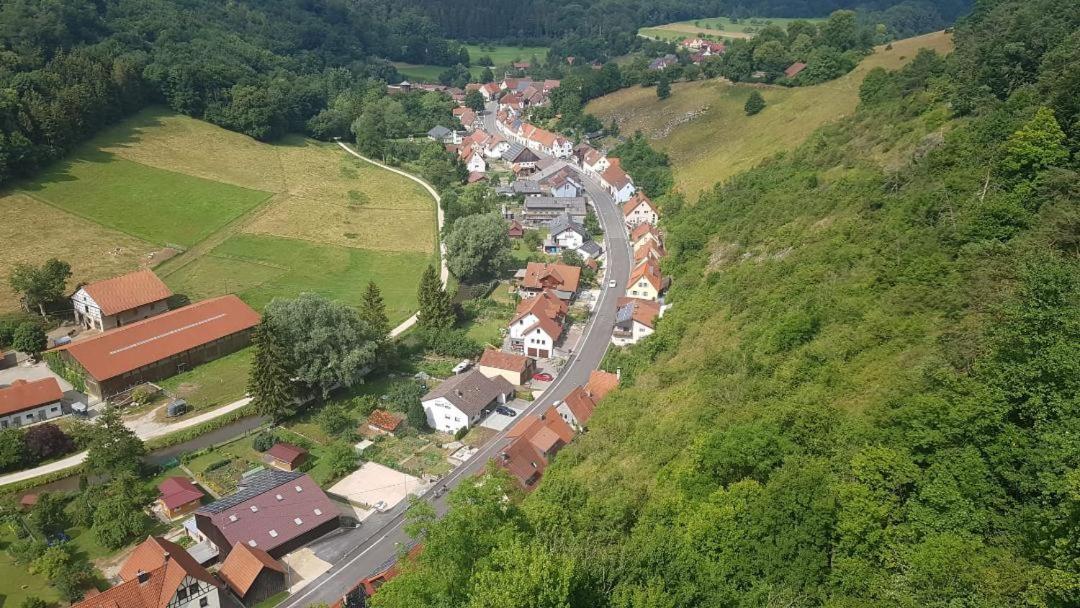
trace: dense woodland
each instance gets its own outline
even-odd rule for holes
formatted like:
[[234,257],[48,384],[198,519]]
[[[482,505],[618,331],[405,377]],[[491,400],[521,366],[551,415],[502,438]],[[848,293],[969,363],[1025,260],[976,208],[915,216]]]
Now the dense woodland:
[[1080,16],[1071,0],[987,0],[956,29],[956,51],[946,59],[925,51],[899,72],[874,71],[864,82],[858,113],[817,133],[801,147],[729,180],[692,203],[672,194],[661,198],[673,306],[653,336],[607,361],[623,371],[623,386],[603,401],[585,434],[561,452],[535,492],[524,498],[502,473],[452,492],[450,513],[439,522],[423,506],[413,509],[410,530],[425,542],[424,551],[372,599],[375,607],[582,607],[659,608],[710,606],[1066,607],[1080,605],[1080,177],[1076,167],[1080,145]]

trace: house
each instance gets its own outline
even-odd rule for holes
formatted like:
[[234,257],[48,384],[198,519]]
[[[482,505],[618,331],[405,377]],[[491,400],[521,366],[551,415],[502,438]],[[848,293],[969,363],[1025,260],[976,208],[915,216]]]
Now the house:
[[141,270],[121,276],[80,286],[71,297],[73,305],[75,322],[79,325],[88,329],[107,330],[142,320],[168,311],[167,299],[174,294],[151,270]]
[[659,231],[656,226],[650,223],[640,223],[631,230],[631,239],[635,252],[640,248],[645,246],[650,243],[660,246],[662,246],[662,239]]
[[529,381],[535,369],[535,361],[527,356],[496,350],[488,347],[478,361],[478,370],[488,378],[499,376],[505,379],[514,386],[520,386]]
[[650,240],[645,240],[643,245],[634,249],[634,258],[635,264],[639,263],[645,260],[651,260],[658,263],[666,254],[663,247]]
[[607,189],[616,203],[621,204],[629,201],[634,194],[636,190],[631,178],[621,167],[617,158],[612,158],[608,160],[608,167],[600,175],[601,184]]
[[495,457],[496,464],[505,469],[526,490],[534,487],[559,450],[571,442],[576,432],[559,416],[554,407],[550,407],[541,414],[529,416],[517,423],[506,435],[511,438],[510,444]]
[[523,353],[530,357],[549,358],[554,352],[555,345],[563,334],[565,318],[568,308],[567,303],[551,290],[544,290],[538,296],[520,301],[508,327],[510,346],[515,352]]
[[368,428],[376,433],[392,435],[402,428],[405,418],[402,414],[394,413],[381,409],[375,409],[368,418]]
[[726,47],[722,42],[716,42],[700,38],[694,38],[692,39],[686,39],[681,42],[680,46],[691,51],[697,52],[702,56],[711,56],[725,53]]
[[426,394],[421,400],[430,427],[440,431],[452,434],[463,428],[470,428],[497,404],[504,404],[513,396],[514,388],[504,377],[489,378],[476,369],[468,372],[451,377]]
[[648,69],[652,71],[662,71],[677,64],[678,60],[677,56],[669,53],[659,58],[653,60],[648,64]]
[[655,329],[655,323],[662,313],[659,303],[654,301],[635,298],[619,298],[617,303],[616,320],[611,342],[618,346],[633,344],[653,333]]
[[650,224],[654,226],[658,224],[659,216],[657,209],[650,199],[642,193],[638,192],[630,199],[624,203],[622,209],[625,223],[628,228],[632,229],[643,223]]
[[484,154],[489,158],[493,158],[497,159],[502,158],[510,147],[510,143],[505,140],[501,135],[490,135],[484,143]]
[[286,586],[287,572],[285,566],[262,549],[250,547],[245,544],[237,544],[227,556],[218,572],[219,577],[245,606],[253,606],[285,590]]
[[401,93],[405,93],[411,91],[413,85],[409,81],[405,80],[400,83],[396,85],[387,85],[387,92],[389,95],[393,95]]
[[480,92],[486,101],[491,101],[497,99],[502,90],[499,83],[493,83],[484,84],[480,89]]
[[0,389],[0,428],[18,427],[58,417],[64,413],[61,402],[63,392],[55,377],[47,377],[37,380],[29,381],[21,379],[16,380],[10,385]]
[[467,169],[470,173],[484,173],[487,169],[487,164],[482,151],[482,148],[472,147],[463,158]]
[[199,507],[205,494],[187,477],[175,476],[167,478],[158,485],[159,496],[158,503],[167,517],[173,519],[191,512]]
[[514,239],[518,239],[523,237],[524,233],[524,229],[521,223],[516,220],[510,220],[508,227],[508,234],[509,238]]
[[[595,261],[603,252],[603,250],[599,243],[590,239],[581,244],[576,250],[586,261],[586,265],[596,271]],[[593,265],[587,263],[591,261]]]
[[243,478],[235,493],[199,508],[194,514],[197,531],[216,547],[224,559],[238,543],[261,549],[277,559],[339,527],[339,512],[336,506],[309,476],[301,472],[266,469]]
[[489,180],[485,173],[476,172],[470,172],[466,180],[467,185]]
[[583,170],[593,175],[598,176],[602,175],[610,166],[610,162],[604,154],[590,146],[583,154],[581,164]]
[[657,301],[663,289],[664,282],[657,263],[650,260],[646,260],[638,264],[632,272],[626,291],[626,297],[635,298]]
[[543,178],[539,182],[540,186],[545,189],[550,196],[557,198],[574,198],[582,196],[584,192],[584,187],[580,181],[574,176],[569,168],[563,166],[563,168]]
[[529,148],[558,158],[570,158],[573,153],[573,143],[566,138],[562,136],[529,124],[524,124],[521,129],[520,136]]
[[439,125],[434,127],[427,132],[427,136],[430,140],[442,143],[461,143],[459,142],[453,142],[453,131],[443,126]]
[[98,399],[104,399],[141,383],[161,380],[241,349],[249,344],[251,331],[259,322],[261,316],[233,294],[199,302],[54,349],[67,364],[83,373],[87,393]]
[[458,118],[462,125],[467,130],[471,130],[477,122],[477,116],[476,112],[469,108],[463,107],[457,107],[452,110],[452,114],[457,118]]
[[565,421],[577,432],[581,432],[592,416],[599,401],[619,384],[619,375],[599,370],[593,370],[586,384],[576,388],[567,395],[555,408],[560,417]]
[[578,223],[583,223],[587,214],[587,203],[585,197],[559,198],[548,196],[527,196],[523,203],[523,219],[526,224],[537,226],[547,224],[561,215],[568,215],[571,220]]
[[544,246],[548,253],[560,253],[565,249],[574,250],[579,248],[586,242],[590,240],[590,235],[583,225],[573,221],[568,214],[563,213],[550,222],[548,242]]
[[183,548],[176,544],[159,537],[149,537],[134,550],[124,563],[119,572],[120,583],[96,595],[89,595],[79,602],[73,604],[71,608],[220,608],[228,603],[222,592],[224,584],[212,575]]
[[541,159],[533,151],[520,144],[511,144],[502,155],[502,159],[511,164],[515,174],[520,173],[528,173],[535,169],[537,162]]
[[511,187],[513,194],[527,197],[534,196],[540,196],[543,192],[538,182],[530,179],[520,179],[514,181]]
[[581,271],[579,267],[556,263],[530,262],[524,270],[515,275],[518,293],[524,298],[531,298],[540,294],[545,291],[550,290],[562,301],[569,301],[577,291],[579,285]]
[[499,99],[498,103],[499,109],[506,111],[519,112],[525,107],[525,103],[523,99],[519,94],[511,92],[504,95]]
[[785,77],[790,79],[798,76],[807,66],[807,64],[802,62],[796,62],[784,70]]
[[[545,79],[543,82],[541,87],[543,92],[546,94],[557,88],[561,87],[561,81],[557,79]],[[571,62],[572,64],[572,57]]]
[[264,458],[268,465],[284,471],[293,471],[298,469],[308,458],[308,453],[306,449],[300,447],[289,443],[281,442],[277,442],[265,453]]
[[[389,560],[380,565],[374,573],[362,579],[352,588],[343,595],[341,599],[331,604],[329,608],[365,608],[369,605],[366,599],[373,596],[383,584],[391,580],[400,574],[400,561],[396,555]],[[413,560],[417,558],[423,549],[423,545],[418,543],[408,550],[406,557]]]

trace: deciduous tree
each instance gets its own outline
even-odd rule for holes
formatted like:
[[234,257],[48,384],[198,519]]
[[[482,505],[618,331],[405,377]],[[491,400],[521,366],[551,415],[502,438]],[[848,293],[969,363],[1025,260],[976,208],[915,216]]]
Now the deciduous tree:
[[19,325],[14,334],[12,341],[12,347],[17,351],[26,353],[36,360],[47,347],[48,343],[47,336],[44,330],[39,323],[29,321]]
[[506,222],[499,213],[489,213],[459,218],[454,224],[444,240],[447,250],[449,269],[462,281],[473,281],[493,277],[508,264],[511,246],[507,230]]
[[145,451],[144,443],[124,423],[117,408],[110,406],[105,408],[96,420],[95,431],[89,440],[86,467],[89,473],[115,476],[127,473],[134,475],[139,471]]
[[48,260],[43,266],[37,267],[24,263],[16,264],[9,277],[9,283],[12,289],[22,295],[24,305],[28,311],[32,308],[37,308],[42,316],[46,315],[45,305],[55,302],[64,298],[66,291],[66,283],[71,274],[70,264],[54,258]]

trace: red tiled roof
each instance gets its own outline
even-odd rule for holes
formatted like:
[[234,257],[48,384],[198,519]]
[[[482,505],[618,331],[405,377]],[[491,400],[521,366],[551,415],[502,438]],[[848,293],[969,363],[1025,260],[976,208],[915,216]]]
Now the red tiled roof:
[[568,310],[568,305],[549,290],[546,289],[535,297],[522,300],[518,303],[514,316],[511,320],[511,324],[532,313],[539,318],[547,318],[558,321]]
[[642,278],[648,280],[653,287],[658,291],[662,289],[662,277],[659,269],[655,262],[650,259],[638,265],[632,272],[629,281],[631,285],[636,283]]
[[563,326],[553,319],[546,317],[539,317],[535,323],[522,332],[522,335],[526,335],[538,329],[542,330],[553,342],[557,340],[562,333]]
[[205,494],[200,490],[186,477],[174,476],[166,479],[157,486],[163,503],[171,510],[201,499]]
[[635,251],[634,254],[635,262],[639,262],[646,259],[658,260],[666,255],[666,253],[663,248],[654,241],[649,240],[646,244]]
[[61,400],[63,393],[56,379],[52,377],[48,377],[32,381],[16,380],[8,387],[0,388],[0,415],[9,415],[44,405],[57,402]]
[[578,267],[554,263],[529,262],[527,266],[525,276],[522,282],[522,286],[528,289],[541,289],[545,287],[544,279],[553,279],[556,283],[554,288],[563,291],[576,292],[579,284],[581,269]]
[[174,294],[151,270],[141,270],[132,273],[84,285],[80,288],[91,296],[104,315],[110,316],[148,304],[163,300]]
[[637,322],[650,328],[655,328],[655,321],[660,313],[660,304],[657,302],[638,298],[620,297],[617,301],[617,307],[620,308],[629,304],[633,306],[632,311],[632,319]]
[[646,204],[653,212],[657,212],[657,209],[650,199],[642,193],[638,192],[629,200],[623,205],[623,210],[624,216],[631,213],[642,203]]
[[404,420],[404,416],[386,411],[381,409],[376,409],[371,414],[368,419],[369,424],[383,430],[393,432],[397,430]]
[[479,361],[480,366],[488,367],[520,373],[524,373],[528,368],[531,360],[526,356],[500,351],[488,347],[484,352]]
[[260,315],[233,294],[193,304],[62,347],[96,380],[103,381],[213,341],[253,327],[260,321]]
[[615,188],[617,190],[622,190],[626,186],[632,183],[631,179],[621,168],[617,162],[618,159],[613,158],[609,158],[610,166],[602,173],[601,177],[603,181]]
[[593,370],[585,387],[588,392],[597,400],[604,398],[610,391],[617,387],[620,377],[616,374],[599,370]]
[[579,386],[572,390],[563,400],[564,403],[570,410],[580,425],[585,425],[592,416],[596,406],[598,399],[589,394],[585,387]]
[[659,231],[652,224],[646,223],[641,223],[636,226],[631,233],[631,241],[636,244],[641,239],[647,235],[651,234],[658,241],[662,241]]
[[795,62],[784,71],[786,77],[792,78],[796,76],[807,67],[807,64],[800,62]]
[[575,436],[574,430],[563,420],[554,407],[549,407],[542,415],[526,417],[509,430],[506,436],[513,439],[506,449],[496,458],[496,462],[516,478],[525,487],[531,486],[542,474],[554,454],[564,445],[568,444]]
[[245,596],[263,569],[270,569],[285,574],[285,567],[265,551],[257,548],[253,548],[241,543],[234,546],[219,570],[219,575],[230,588],[242,598]]
[[[139,545],[124,564],[119,573],[124,582],[96,595],[88,596],[81,602],[74,604],[72,608],[165,608],[171,601],[181,583],[189,576],[218,588],[224,585],[197,562],[180,546],[159,537],[150,537]],[[145,580],[141,583],[138,578],[140,572],[144,573]]]
[[266,453],[276,460],[288,463],[294,466],[307,455],[307,450],[291,444],[283,442],[277,442]]
[[468,174],[467,183],[471,184],[487,180],[488,178],[486,174],[482,172],[472,172]]

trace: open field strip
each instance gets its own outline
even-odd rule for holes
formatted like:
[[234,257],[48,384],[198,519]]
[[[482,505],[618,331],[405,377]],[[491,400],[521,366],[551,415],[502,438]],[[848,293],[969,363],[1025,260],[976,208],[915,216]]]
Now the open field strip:
[[641,28],[637,34],[645,37],[666,40],[678,40],[702,34],[720,37],[749,39],[758,31],[769,25],[785,28],[793,21],[806,21],[814,23],[823,23],[826,18],[774,18],[766,17],[741,19],[737,24],[727,17],[708,18],[678,22],[656,26]]
[[[515,61],[530,61],[534,57],[541,62],[547,57],[548,47],[525,47],[494,45],[465,45],[469,53],[471,64],[469,71],[473,78],[479,78],[483,71],[484,67],[477,64],[479,57],[488,56],[496,66],[503,66]],[[439,75],[449,67],[443,66],[396,61],[391,63],[406,79],[437,84]],[[495,75],[501,78],[501,74]]]
[[[850,73],[833,81],[816,86],[791,88],[731,83],[719,79],[673,84],[671,98],[658,100],[653,88],[636,87],[625,89],[590,102],[586,109],[606,123],[617,120],[623,133],[644,132],[656,146],[671,156],[677,187],[693,199],[702,190],[753,166],[776,153],[795,147],[821,126],[853,112],[858,103],[858,90],[867,72],[876,67],[895,69],[910,61],[920,48],[930,48],[944,54],[952,50],[952,36],[939,32],[892,43],[891,50],[879,47]],[[751,89],[759,89],[767,103],[765,110],[751,118],[745,115],[743,106]]]

